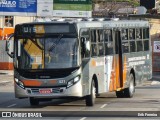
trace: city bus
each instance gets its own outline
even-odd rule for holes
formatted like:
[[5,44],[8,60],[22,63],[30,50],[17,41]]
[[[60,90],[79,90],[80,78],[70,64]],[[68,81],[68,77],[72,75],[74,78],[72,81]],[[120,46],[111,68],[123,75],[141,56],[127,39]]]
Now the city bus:
[[[48,22],[37,22],[18,24],[15,26],[14,39],[14,45],[13,50],[6,49],[9,55],[13,57],[14,65],[14,75],[15,97],[20,99],[29,97],[30,105],[38,105],[41,101],[46,99],[75,97],[78,98],[84,98],[86,106],[93,106],[96,98],[102,93],[111,92],[115,92],[115,95],[119,98],[132,98],[135,92],[135,86],[142,83],[145,80],[151,79],[152,75],[152,66],[151,43],[149,31],[149,22],[142,20],[130,20],[108,19],[83,19],[79,20],[60,20]],[[9,46],[10,41],[8,40],[5,46]]]

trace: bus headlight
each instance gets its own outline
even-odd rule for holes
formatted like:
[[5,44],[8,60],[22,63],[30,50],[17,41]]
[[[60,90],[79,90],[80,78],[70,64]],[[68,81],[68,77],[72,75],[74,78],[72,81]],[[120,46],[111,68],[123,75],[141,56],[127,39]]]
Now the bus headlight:
[[73,79],[69,81],[68,80],[67,87],[68,89],[70,87],[79,81],[80,80],[80,76],[78,76]]
[[15,83],[16,81],[17,85],[24,89],[24,86],[23,81],[22,83],[19,79],[15,78]]

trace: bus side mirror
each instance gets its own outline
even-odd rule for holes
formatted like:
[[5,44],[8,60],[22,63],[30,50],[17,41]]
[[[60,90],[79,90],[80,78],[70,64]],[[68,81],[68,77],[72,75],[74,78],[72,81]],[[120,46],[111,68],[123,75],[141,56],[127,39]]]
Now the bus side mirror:
[[14,57],[14,51],[13,46],[14,40],[13,42],[14,36],[12,33],[11,37],[10,35],[6,41],[6,44],[5,48],[8,55],[12,58]]

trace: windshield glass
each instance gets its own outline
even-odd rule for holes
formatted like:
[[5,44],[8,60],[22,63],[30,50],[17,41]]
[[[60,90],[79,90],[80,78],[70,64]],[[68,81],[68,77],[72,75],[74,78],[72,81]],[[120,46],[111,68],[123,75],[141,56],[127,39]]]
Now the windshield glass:
[[78,43],[77,38],[73,37],[66,37],[62,35],[58,35],[60,36],[45,38],[33,38],[19,39],[17,43],[18,48],[16,56],[17,56],[17,67],[20,69],[57,69],[66,68],[77,67],[78,65]]

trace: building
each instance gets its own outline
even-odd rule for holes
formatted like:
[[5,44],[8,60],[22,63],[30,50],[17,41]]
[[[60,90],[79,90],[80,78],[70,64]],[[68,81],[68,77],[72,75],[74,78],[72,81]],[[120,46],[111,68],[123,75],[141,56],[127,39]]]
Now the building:
[[13,16],[0,16],[0,40],[4,40],[7,39],[7,36],[14,32],[14,28],[16,24],[27,22],[31,22],[34,21],[35,17],[27,17]]

